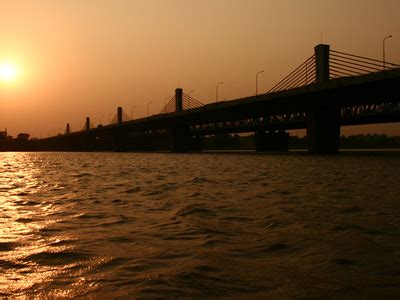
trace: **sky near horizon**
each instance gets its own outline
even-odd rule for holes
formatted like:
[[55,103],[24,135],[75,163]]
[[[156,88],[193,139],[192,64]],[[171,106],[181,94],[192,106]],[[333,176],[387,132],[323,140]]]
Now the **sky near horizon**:
[[[215,84],[224,81],[219,90],[219,98],[228,100],[255,94],[255,73],[265,70],[258,78],[259,93],[267,91],[312,54],[314,46],[320,43],[330,44],[332,49],[382,60],[382,40],[391,33],[392,38],[386,40],[386,61],[400,63],[400,0],[338,0],[334,1],[312,0],[121,0],[45,0],[37,1],[1,0],[0,5],[0,61],[10,61],[16,66],[18,73],[14,81],[0,81],[0,130],[6,127],[12,136],[25,131],[35,137],[43,137],[64,132],[66,122],[76,131],[83,126],[86,116],[91,117],[93,123],[106,123],[121,105],[127,114],[137,118],[146,116],[148,101],[150,114],[157,114],[163,107],[165,98],[173,95],[176,87],[182,87],[186,93],[195,89],[191,96],[204,103],[215,102]],[[343,133],[373,132],[400,135],[400,124],[344,128]]]

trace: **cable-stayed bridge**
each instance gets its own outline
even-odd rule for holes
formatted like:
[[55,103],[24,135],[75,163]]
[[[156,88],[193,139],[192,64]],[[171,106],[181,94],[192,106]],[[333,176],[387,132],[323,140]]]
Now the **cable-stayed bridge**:
[[205,105],[184,93],[182,89],[176,89],[175,93],[159,114],[144,118],[132,120],[119,108],[110,125],[92,128],[89,117],[82,131],[70,132],[68,124],[65,134],[36,141],[38,150],[67,150],[71,151],[106,150],[124,151],[129,150],[147,150],[168,149],[175,152],[201,150],[201,136],[225,133],[239,133],[250,132],[255,133],[256,151],[286,150],[288,146],[288,135],[284,130],[297,129],[307,129],[309,151],[315,153],[329,153],[339,151],[340,126],[396,122],[400,122],[400,65],[333,50],[327,45],[320,44],[315,47],[314,54],[265,94],[255,95],[229,101],[217,102]]

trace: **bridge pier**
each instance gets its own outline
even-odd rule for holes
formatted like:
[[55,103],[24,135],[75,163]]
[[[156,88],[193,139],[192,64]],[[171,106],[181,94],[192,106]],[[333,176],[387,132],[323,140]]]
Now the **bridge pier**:
[[[309,152],[317,154],[330,153],[335,153],[339,151],[340,131],[340,120],[341,112],[340,107],[330,104],[332,105],[316,105],[316,107],[309,110],[306,114],[306,126]],[[316,79],[317,83],[329,82],[330,78],[329,58],[330,54],[330,46],[321,44],[315,47]]]
[[112,138],[112,150],[115,152],[124,152],[128,150],[127,147],[127,139],[128,137],[126,132],[120,129],[117,129],[113,135]]
[[322,106],[315,110],[311,111],[306,114],[306,125],[308,145],[308,151],[312,153],[318,154],[331,153],[335,153],[339,151],[340,133],[340,108],[336,107],[326,106]]
[[[184,123],[178,122],[169,130],[170,144],[170,151],[173,152],[179,153],[193,151],[202,151],[202,142],[200,136],[193,136],[190,131],[189,125]],[[175,112],[183,112],[183,91],[180,87],[175,90]]]
[[255,140],[255,151],[288,151],[289,147],[289,134],[284,131],[277,131],[279,132],[271,131],[267,132],[263,131],[259,131],[254,134]]
[[[115,130],[112,137],[112,148],[114,152],[124,152],[128,150],[127,144],[128,142],[128,135],[126,131],[120,126],[118,126]],[[118,107],[117,110],[117,125],[121,125],[123,121],[123,111],[122,107]]]
[[96,150],[96,139],[94,135],[86,135],[83,137],[82,146],[82,150],[85,151],[91,152]]
[[170,152],[180,153],[192,151],[202,151],[202,145],[200,136],[193,137],[191,133],[188,125],[184,125],[180,124],[182,125],[177,125],[170,129],[169,133],[170,139]]

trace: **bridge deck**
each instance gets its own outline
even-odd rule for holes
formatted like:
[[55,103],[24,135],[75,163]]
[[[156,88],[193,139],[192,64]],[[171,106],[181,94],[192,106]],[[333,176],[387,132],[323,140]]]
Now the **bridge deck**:
[[[134,132],[148,132],[168,129],[178,123],[184,123],[190,125],[192,129],[201,128],[198,133],[207,134],[226,132],[240,132],[253,131],[263,125],[252,124],[237,126],[230,124],[226,126],[210,126],[210,124],[224,124],[241,121],[256,120],[261,122],[267,118],[280,117],[281,121],[275,124],[269,124],[271,129],[294,129],[305,128],[304,116],[306,112],[322,105],[334,105],[341,108],[346,108],[358,106],[380,104],[389,102],[398,104],[389,116],[382,114],[372,114],[368,117],[364,116],[355,116],[354,118],[342,117],[341,125],[351,125],[392,122],[400,121],[399,116],[400,88],[400,68],[366,75],[333,79],[323,83],[315,83],[294,89],[264,94],[208,104],[197,108],[178,112],[155,115],[148,117],[124,122],[120,124],[101,126],[85,131],[69,133],[73,136],[85,134],[100,135],[112,134],[116,129]],[[50,138],[62,138],[58,136]]]

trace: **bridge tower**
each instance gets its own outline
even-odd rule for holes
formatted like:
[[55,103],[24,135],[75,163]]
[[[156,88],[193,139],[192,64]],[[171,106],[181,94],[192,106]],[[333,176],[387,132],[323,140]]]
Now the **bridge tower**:
[[121,124],[122,122],[122,114],[123,112],[122,107],[118,107],[117,110],[117,124]]
[[90,130],[90,117],[86,117],[85,130]]
[[68,122],[66,126],[65,134],[67,134],[67,135],[71,133],[70,129],[70,125]]
[[[190,131],[189,125],[178,116],[176,120],[169,130],[170,143],[170,152],[181,152],[196,151],[202,150],[201,140],[200,137],[194,137]],[[183,112],[183,91],[180,87],[175,90],[175,112]]]
[[[311,106],[306,113],[306,126],[309,152],[314,153],[335,153],[339,151],[340,129],[340,107],[327,101],[327,104],[320,104]],[[330,72],[329,71],[329,57],[330,45],[319,44],[315,48],[316,76],[316,84],[322,84],[329,81]]]
[[176,112],[180,112],[183,111],[183,89],[179,88],[178,87],[175,91],[175,102]]
[[[112,140],[112,145],[113,151],[119,152],[123,152],[127,150],[128,136],[126,130],[121,126],[117,126],[119,127],[115,129]],[[122,107],[118,107],[117,110],[117,125],[121,125],[123,121],[123,111]]]

